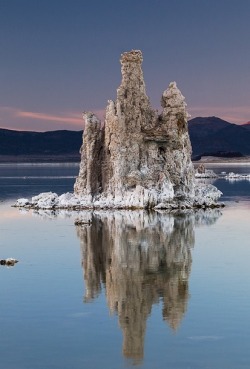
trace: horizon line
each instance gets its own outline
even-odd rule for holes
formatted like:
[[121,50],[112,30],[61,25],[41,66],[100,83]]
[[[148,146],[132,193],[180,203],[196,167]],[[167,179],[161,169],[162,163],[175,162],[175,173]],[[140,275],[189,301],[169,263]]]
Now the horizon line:
[[[84,131],[84,127],[81,128],[83,129],[74,129],[66,128],[43,130],[21,129],[23,128],[11,128],[3,126],[4,127],[0,127],[0,130],[4,130],[20,132],[28,132],[41,133],[57,131],[73,131],[77,132]],[[188,122],[192,121],[193,119],[202,118],[215,118],[223,120],[230,124],[241,126],[243,125],[250,124],[250,121],[248,121],[244,123],[234,123],[229,121],[224,118],[223,118],[213,115],[206,116],[198,115],[194,117],[190,117],[190,119],[188,119]],[[83,120],[83,124],[84,126],[84,122]]]

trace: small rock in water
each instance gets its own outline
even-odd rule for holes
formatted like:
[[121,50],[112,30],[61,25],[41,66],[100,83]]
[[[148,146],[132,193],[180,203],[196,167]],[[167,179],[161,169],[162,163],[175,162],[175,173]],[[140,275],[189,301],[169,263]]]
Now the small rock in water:
[[17,260],[13,258],[9,258],[5,259],[0,259],[0,265],[10,266],[14,266],[17,262],[18,264],[18,260]]

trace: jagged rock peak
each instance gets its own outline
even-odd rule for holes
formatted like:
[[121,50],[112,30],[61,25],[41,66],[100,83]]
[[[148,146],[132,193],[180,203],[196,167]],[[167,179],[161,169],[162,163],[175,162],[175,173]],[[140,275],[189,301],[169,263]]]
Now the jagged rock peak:
[[161,105],[164,108],[168,107],[171,108],[179,108],[186,109],[187,103],[186,105],[185,98],[181,92],[177,87],[177,86],[176,82],[171,82],[169,85],[168,89],[164,91],[162,96]]
[[87,125],[88,126],[89,124],[94,125],[92,124],[97,125],[101,125],[101,122],[99,118],[92,112],[89,111],[85,112],[85,110],[82,114],[83,118],[85,122],[85,130]]
[[141,64],[143,60],[142,52],[139,50],[132,50],[129,52],[125,52],[122,54],[121,55],[121,60],[120,58],[121,64],[129,62],[129,63],[134,62],[132,63],[137,63]]
[[137,50],[131,50],[133,51],[123,53],[120,60],[121,64],[121,68],[122,80],[121,84],[117,91],[117,98],[119,101],[126,100],[131,100],[132,95],[137,94],[135,95],[141,94],[145,95],[147,101],[148,100],[146,96],[144,79],[143,76],[143,72],[141,66],[143,59],[141,51]]

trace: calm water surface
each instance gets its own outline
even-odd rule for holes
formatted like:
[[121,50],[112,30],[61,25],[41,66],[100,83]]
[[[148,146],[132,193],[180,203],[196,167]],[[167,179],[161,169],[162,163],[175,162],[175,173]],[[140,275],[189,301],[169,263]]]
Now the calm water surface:
[[[136,365],[140,368],[199,369],[233,369],[250,368],[249,338],[250,326],[249,312],[250,308],[250,224],[250,181],[230,182],[220,179],[214,184],[224,191],[224,200],[227,205],[225,209],[180,216],[174,216],[163,213],[127,212],[86,212],[82,215],[92,220],[91,226],[74,226],[74,220],[77,215],[67,212],[25,212],[9,207],[17,197],[29,196],[50,190],[60,193],[71,191],[79,167],[72,165],[54,165],[0,166],[0,232],[0,258],[13,257],[21,261],[13,267],[0,266],[1,289],[0,308],[0,369],[36,369],[128,368]],[[245,173],[250,173],[250,167],[242,167]],[[240,172],[240,168],[229,169],[225,171]],[[216,167],[218,173],[225,169]]]

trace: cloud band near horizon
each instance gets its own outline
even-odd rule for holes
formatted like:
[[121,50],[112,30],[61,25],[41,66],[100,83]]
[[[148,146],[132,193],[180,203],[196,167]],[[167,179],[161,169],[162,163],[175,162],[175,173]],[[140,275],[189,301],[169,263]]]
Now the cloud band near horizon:
[[[66,112],[59,114],[54,114],[30,111],[26,111],[18,108],[4,106],[6,107],[0,107],[0,127],[6,129],[38,131],[55,130],[60,130],[64,129],[71,130],[82,130],[84,127],[84,122],[81,112]],[[240,124],[244,124],[250,120],[250,107],[246,106],[236,107],[191,107],[187,109],[193,118],[197,116],[216,116],[231,123]],[[105,110],[103,109],[94,109],[93,112],[102,120],[104,120]]]

